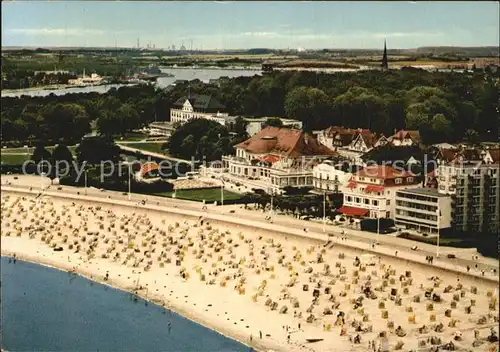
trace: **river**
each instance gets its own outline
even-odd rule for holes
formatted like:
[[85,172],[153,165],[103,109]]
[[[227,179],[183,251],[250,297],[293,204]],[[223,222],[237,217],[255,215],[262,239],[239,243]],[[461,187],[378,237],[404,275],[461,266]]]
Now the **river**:
[[19,260],[15,263],[9,263],[9,258],[1,256],[2,320],[1,348],[10,351],[72,351],[76,352],[103,351],[109,352],[114,351],[206,351],[237,352],[249,351],[248,347],[163,308],[140,299],[134,301],[129,293],[92,282],[84,278],[51,268]]
[[[174,74],[174,77],[158,77],[157,86],[162,88],[172,84],[177,80],[188,80],[199,79],[204,82],[208,83],[210,79],[216,79],[222,77],[228,77],[230,78],[242,76],[252,76],[261,74],[261,70],[219,69],[212,69],[202,68],[198,69],[188,68],[161,68],[162,72]],[[1,92],[1,97],[19,97],[23,95],[34,96],[46,96],[51,94],[60,95],[75,93],[82,93],[93,92],[104,93],[114,87],[117,88],[123,86],[118,84],[112,84],[108,85],[68,88],[50,90],[44,89],[25,89],[13,91]]]

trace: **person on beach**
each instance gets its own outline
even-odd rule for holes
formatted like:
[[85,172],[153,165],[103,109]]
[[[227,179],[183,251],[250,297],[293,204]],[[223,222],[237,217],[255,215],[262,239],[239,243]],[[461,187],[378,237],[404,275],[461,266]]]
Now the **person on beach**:
[[262,331],[259,331],[259,334],[261,340],[262,338]]
[[470,271],[470,267],[468,264],[466,268],[467,270],[468,273]]

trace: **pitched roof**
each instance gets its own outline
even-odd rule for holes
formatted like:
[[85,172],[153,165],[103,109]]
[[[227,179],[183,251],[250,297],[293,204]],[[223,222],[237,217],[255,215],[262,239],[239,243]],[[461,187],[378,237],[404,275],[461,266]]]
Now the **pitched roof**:
[[482,160],[480,152],[474,149],[452,150],[454,149],[440,149],[437,155],[437,159],[440,159],[448,163],[452,163],[460,161],[478,161]]
[[340,140],[342,145],[345,146],[349,145],[356,137],[359,133],[364,136],[370,135],[373,133],[368,129],[355,129],[347,128],[336,126],[331,126],[324,130],[324,133],[327,138],[332,138],[336,140]]
[[500,149],[489,149],[488,152],[492,159],[493,163],[499,163],[500,161]]
[[271,127],[266,127],[258,133],[245,141],[236,145],[235,148],[240,148],[254,154],[270,154],[290,157],[311,156],[337,156],[338,154],[327,147],[321,144],[309,134],[305,133],[301,130],[285,128]]
[[183,106],[186,100],[188,100],[192,106],[195,111],[203,111],[218,110],[222,110],[226,108],[225,106],[221,104],[218,100],[214,98],[210,95],[201,95],[193,94],[188,97],[184,96],[178,99],[174,104],[174,106],[181,107]]
[[391,142],[394,138],[395,139],[403,140],[408,138],[413,140],[415,142],[420,142],[420,134],[418,130],[401,130],[397,132],[392,136],[388,138]]
[[385,180],[403,177],[414,176],[413,173],[407,171],[401,170],[402,171],[397,170],[390,166],[384,165],[382,166],[378,165],[374,165],[372,166],[368,166],[360,170],[356,174],[356,176],[362,176],[374,178],[380,178]]

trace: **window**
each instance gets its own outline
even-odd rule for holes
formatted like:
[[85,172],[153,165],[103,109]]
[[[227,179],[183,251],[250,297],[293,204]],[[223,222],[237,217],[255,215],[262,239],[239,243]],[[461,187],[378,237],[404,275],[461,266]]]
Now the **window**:
[[360,203],[360,198],[356,197],[355,200],[356,203]]
[[378,200],[373,200],[372,203],[374,206],[378,206]]
[[400,178],[396,178],[395,180],[395,184],[401,184],[402,183],[402,179]]
[[348,202],[352,202],[352,197],[351,196],[347,196],[347,200]]
[[386,200],[386,205],[390,205],[390,200]]
[[364,204],[370,205],[369,204],[369,199],[364,199]]
[[409,183],[413,182],[414,178],[412,177],[408,177],[407,180],[408,184]]

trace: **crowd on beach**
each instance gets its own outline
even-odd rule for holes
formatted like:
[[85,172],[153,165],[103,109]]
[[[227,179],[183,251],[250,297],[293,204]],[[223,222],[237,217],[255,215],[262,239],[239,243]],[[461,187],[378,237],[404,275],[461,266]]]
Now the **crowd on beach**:
[[[438,276],[431,267],[426,271],[411,267],[396,258],[392,261],[379,259],[377,263],[367,262],[357,253],[337,248],[334,242],[319,244],[303,239],[291,238],[218,223],[213,223],[201,216],[197,219],[117,207],[39,197],[2,194],[1,203],[2,236],[25,239],[66,255],[68,261],[81,263],[73,266],[76,274],[80,267],[93,261],[106,269],[101,280],[112,283],[118,274],[107,268],[109,263],[160,277],[172,271],[179,282],[198,282],[198,288],[208,295],[222,287],[228,295],[236,295],[253,307],[252,314],[261,314],[262,325],[248,332],[246,343],[266,346],[266,338],[282,343],[283,350],[370,351],[441,349],[497,351],[499,311],[497,293],[492,287],[446,275]],[[144,285],[130,288],[137,295],[144,294]],[[432,264],[432,258],[427,258],[427,263]],[[272,326],[275,321],[281,328]]]

